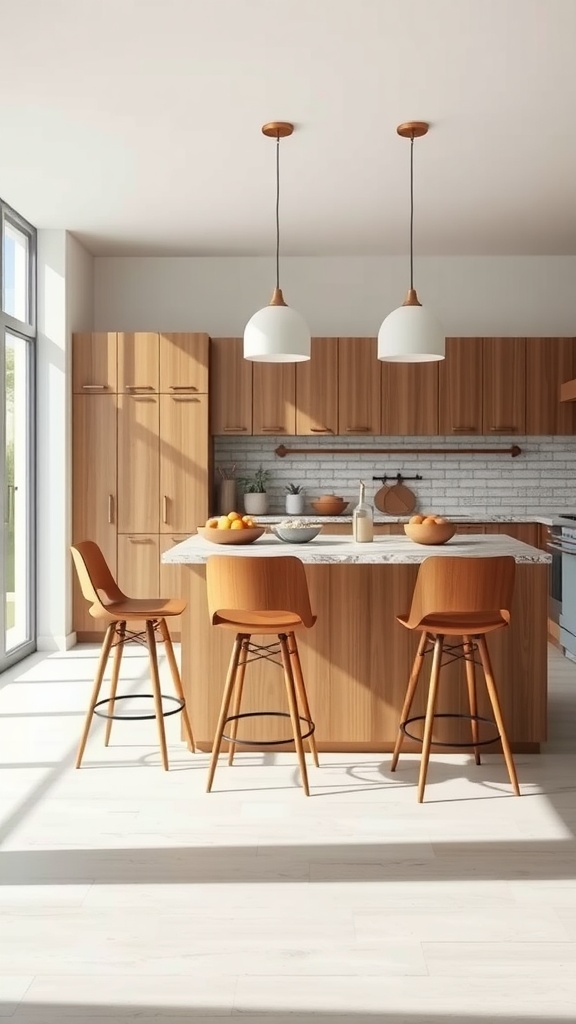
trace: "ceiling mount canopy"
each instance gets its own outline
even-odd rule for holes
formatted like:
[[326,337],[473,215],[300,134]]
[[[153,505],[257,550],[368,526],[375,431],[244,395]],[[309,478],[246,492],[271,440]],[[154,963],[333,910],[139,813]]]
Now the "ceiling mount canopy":
[[262,133],[267,137],[276,139],[276,284],[269,304],[254,314],[246,325],[244,333],[244,356],[247,360],[278,363],[304,361],[310,359],[310,331],[301,315],[285,303],[280,285],[279,265],[280,247],[279,205],[280,187],[280,139],[289,137],[293,133],[294,125],[288,122],[271,122],[262,126]]
[[381,325],[378,336],[378,358],[383,361],[404,362],[414,362],[437,361],[445,357],[445,338],[443,329],[436,316],[420,304],[414,285],[413,276],[413,226],[414,212],[413,159],[414,139],[424,137],[430,128],[427,122],[413,121],[401,124],[397,128],[397,134],[410,140],[410,286],[403,304],[388,315]]

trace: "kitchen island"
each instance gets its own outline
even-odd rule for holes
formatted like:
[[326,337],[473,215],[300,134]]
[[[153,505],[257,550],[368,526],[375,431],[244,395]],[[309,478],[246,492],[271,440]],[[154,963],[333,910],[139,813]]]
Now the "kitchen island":
[[[416,544],[404,536],[378,537],[370,544],[356,544],[348,537],[322,535],[307,545],[288,545],[267,533],[252,545],[221,546],[195,535],[163,554],[163,562],[181,565],[181,594],[187,601],[182,634],[182,678],[195,735],[200,749],[211,749],[234,634],[211,626],[206,599],[205,566],[208,557],[234,554],[249,557],[295,555],[305,564],[312,606],[319,619],[311,630],[301,630],[297,636],[320,751],[383,752],[393,748],[400,711],[419,638],[398,624],[395,617],[409,608],[419,564],[430,555],[485,557],[511,554],[516,560],[516,582],[510,627],[490,636],[489,644],[510,740],[514,751],[537,752],[546,735],[548,554],[507,536],[457,535],[445,545],[432,548]],[[281,672],[265,662],[255,662],[247,673],[243,711],[284,709],[284,690]],[[467,712],[467,698],[461,661],[443,669],[438,711]],[[277,719],[245,719],[241,736],[252,741],[280,738]],[[439,719],[434,739],[440,743],[469,741],[469,724],[455,719]],[[479,715],[490,715],[478,671]],[[423,714],[426,687],[421,687],[412,713]],[[405,750],[419,748],[406,740]]]

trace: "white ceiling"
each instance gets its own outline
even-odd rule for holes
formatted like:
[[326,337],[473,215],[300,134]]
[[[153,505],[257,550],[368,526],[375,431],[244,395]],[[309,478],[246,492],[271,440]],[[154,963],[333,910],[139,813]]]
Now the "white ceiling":
[[38,227],[71,229],[94,254],[268,255],[274,248],[274,143],[260,135],[260,124],[272,119],[292,120],[298,131],[282,144],[282,252],[293,255],[398,254],[407,252],[409,143],[396,136],[396,124],[407,119],[430,120],[433,130],[415,145],[416,249],[419,254],[576,254],[576,2],[570,0],[37,0],[0,0],[0,195]]

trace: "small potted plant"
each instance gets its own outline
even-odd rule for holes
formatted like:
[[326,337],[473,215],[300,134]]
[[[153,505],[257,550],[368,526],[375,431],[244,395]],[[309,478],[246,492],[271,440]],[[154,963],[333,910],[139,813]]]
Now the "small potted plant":
[[286,513],[294,515],[302,514],[304,512],[305,500],[305,494],[301,485],[290,483],[285,487],[286,495]]
[[247,514],[260,515],[267,513],[267,499],[266,486],[271,476],[270,471],[266,470],[265,471],[261,464],[252,476],[244,477],[239,478],[238,482],[244,493],[244,507]]

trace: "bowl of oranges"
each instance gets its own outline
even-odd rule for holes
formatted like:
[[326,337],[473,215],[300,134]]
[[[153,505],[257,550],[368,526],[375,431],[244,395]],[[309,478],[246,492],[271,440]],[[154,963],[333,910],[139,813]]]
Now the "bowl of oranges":
[[407,536],[416,543],[428,545],[440,545],[445,543],[455,534],[456,526],[440,516],[432,515],[417,515],[411,516],[408,523],[404,525],[404,530]]
[[258,539],[265,531],[265,527],[258,526],[250,515],[243,516],[237,512],[233,511],[225,515],[209,518],[204,527],[197,527],[197,533],[205,539],[216,544],[249,544]]

